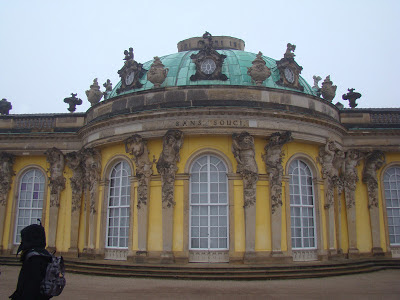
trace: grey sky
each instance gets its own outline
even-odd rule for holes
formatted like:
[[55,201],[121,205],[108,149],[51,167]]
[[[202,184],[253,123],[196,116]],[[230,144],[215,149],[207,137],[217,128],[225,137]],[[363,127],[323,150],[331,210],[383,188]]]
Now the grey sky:
[[350,88],[354,88],[363,95],[357,108],[376,107],[400,107],[396,89],[399,84],[398,75],[400,68],[399,58],[400,4],[399,0],[361,1],[297,1],[293,0],[277,1],[177,1],[124,1],[120,0],[108,1],[42,1],[0,0],[0,99],[5,98],[13,104],[12,114],[33,113],[65,113],[68,106],[62,101],[74,91],[84,102],[76,111],[85,111],[90,107],[85,92],[97,76],[100,85],[110,78],[114,87],[119,80],[117,72],[123,65],[123,50],[134,47],[135,60],[142,63],[159,56],[177,52],[176,42],[194,36],[201,36],[206,30],[215,35],[226,35],[244,39],[247,52],[261,52],[265,55],[278,60],[283,57],[288,42],[296,45],[296,62],[303,67],[302,76],[312,85],[312,75],[320,75],[323,79],[329,74],[334,84],[338,86],[334,103],[341,101],[347,108],[347,103],[340,98]]

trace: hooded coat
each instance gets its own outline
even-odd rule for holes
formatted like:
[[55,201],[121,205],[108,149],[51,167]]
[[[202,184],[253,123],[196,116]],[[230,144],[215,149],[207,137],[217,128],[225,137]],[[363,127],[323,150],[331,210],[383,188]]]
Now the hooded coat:
[[[48,263],[51,261],[51,256],[47,250],[45,250],[46,242],[46,238],[44,229],[41,225],[33,224],[21,229],[21,243],[18,249],[17,254],[22,251],[21,257],[22,265],[19,276],[16,290],[10,297],[11,299],[18,300],[46,300],[50,298],[40,294],[40,284],[45,276]],[[27,258],[28,253],[32,252],[35,251],[43,254],[46,256],[38,255],[33,255]]]

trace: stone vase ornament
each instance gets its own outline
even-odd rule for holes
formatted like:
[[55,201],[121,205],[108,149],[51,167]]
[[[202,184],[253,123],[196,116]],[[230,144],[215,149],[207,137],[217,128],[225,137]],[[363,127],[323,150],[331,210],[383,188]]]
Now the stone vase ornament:
[[86,93],[88,100],[91,104],[91,106],[95,105],[96,104],[100,101],[103,96],[103,94],[100,90],[100,87],[98,83],[97,78],[95,78],[92,85],[90,85],[90,90],[87,90]]
[[249,67],[248,70],[247,74],[251,76],[252,80],[259,86],[268,78],[270,77],[271,73],[270,68],[266,67],[266,63],[262,58],[262,52],[260,52],[256,55],[256,59],[252,62],[252,67]]
[[159,88],[161,85],[165,80],[167,76],[169,69],[164,66],[158,56],[156,56],[155,58],[154,56],[154,61],[149,70],[147,74],[147,78],[150,82],[154,84],[154,88]]
[[336,94],[336,92],[337,86],[333,85],[333,83],[330,79],[330,75],[328,75],[325,79],[322,84],[321,92],[323,99],[328,100],[326,101],[332,102]]

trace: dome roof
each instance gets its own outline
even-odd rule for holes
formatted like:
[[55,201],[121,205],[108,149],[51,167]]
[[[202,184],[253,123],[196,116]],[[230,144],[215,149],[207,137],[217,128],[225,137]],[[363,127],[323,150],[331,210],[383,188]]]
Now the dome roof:
[[[215,80],[203,80],[191,81],[190,77],[196,73],[196,68],[195,64],[190,57],[193,54],[197,54],[200,50],[194,50],[184,51],[160,57],[162,64],[169,69],[166,79],[162,84],[160,88],[168,87],[214,85],[251,86],[256,86],[251,77],[247,74],[248,68],[252,66],[252,62],[257,58],[255,53],[232,49],[225,49],[223,50],[217,50],[218,53],[226,55],[222,68],[222,73],[228,77],[227,81]],[[280,77],[278,68],[275,60],[265,56],[261,56],[266,63],[266,65],[271,71],[271,76],[264,81],[260,86],[283,90],[290,90],[310,95],[317,96],[316,92],[312,88],[301,76],[299,80],[300,85],[304,87],[303,93],[298,90],[282,86],[276,83]],[[154,85],[147,78],[147,71],[140,80],[142,87],[122,92],[117,94],[117,90],[121,85],[121,81],[115,86],[108,99],[121,95],[154,89]],[[154,60],[143,63],[144,70],[149,70]]]

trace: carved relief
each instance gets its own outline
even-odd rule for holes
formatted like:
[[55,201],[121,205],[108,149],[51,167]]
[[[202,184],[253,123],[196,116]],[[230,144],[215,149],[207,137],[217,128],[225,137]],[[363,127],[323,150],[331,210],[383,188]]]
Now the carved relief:
[[248,68],[248,70],[247,74],[251,76],[252,80],[257,84],[255,85],[262,85],[263,81],[264,81],[269,77],[270,77],[271,73],[270,68],[266,67],[266,63],[262,58],[262,54],[263,53],[259,52],[256,57],[256,58],[252,63],[252,67]]
[[226,75],[222,73],[222,66],[226,55],[221,54],[216,51],[213,46],[213,42],[212,37],[210,33],[206,32],[203,36],[203,41],[198,42],[203,48],[196,54],[192,54],[190,57],[196,66],[196,73],[190,77],[190,81],[205,80],[220,80],[225,81],[228,79]]
[[101,99],[103,95],[104,94],[100,91],[100,87],[98,83],[97,78],[95,78],[92,85],[90,85],[90,90],[88,90],[85,92],[87,96],[88,100],[91,104],[91,106],[92,106],[98,103]]
[[357,172],[357,167],[360,161],[363,157],[359,151],[355,149],[351,149],[346,152],[344,164],[344,171],[343,178],[345,193],[346,204],[347,208],[351,208],[355,206],[355,196],[356,184],[359,180]]
[[322,167],[322,177],[326,180],[327,184],[326,191],[326,199],[325,208],[329,208],[334,202],[334,189],[337,188],[339,195],[343,189],[343,183],[342,179],[339,174],[344,162],[344,152],[341,150],[336,142],[330,139],[329,139],[326,144],[320,148],[318,160]]
[[140,135],[136,134],[126,140],[125,141],[125,146],[126,152],[131,154],[135,163],[136,167],[136,175],[138,182],[138,202],[137,206],[139,210],[142,205],[147,205],[149,188],[150,178],[152,174],[152,168],[153,162],[150,162],[148,156],[149,152],[147,148],[147,141],[143,139]]
[[13,166],[15,159],[14,155],[4,152],[0,152],[0,203],[1,207],[6,205],[7,196],[10,190],[12,181],[12,176],[16,175],[15,174],[13,170]]
[[378,198],[377,193],[378,189],[377,172],[383,165],[385,162],[385,156],[383,152],[379,150],[374,150],[376,151],[371,152],[366,155],[362,177],[362,182],[366,183],[368,192],[369,200],[369,208],[378,207]]
[[321,92],[323,99],[328,100],[326,101],[332,102],[336,94],[336,92],[337,86],[334,86],[332,81],[330,80],[330,76],[328,75],[325,79],[322,84]]
[[247,132],[243,132],[239,134],[234,133],[232,137],[233,139],[232,147],[232,151],[236,160],[238,164],[237,169],[237,173],[240,173],[243,179],[244,197],[244,207],[246,208],[251,206],[255,204],[256,200],[256,184],[258,180],[258,167],[256,163],[255,156],[254,138]]
[[163,208],[169,208],[175,206],[174,197],[174,189],[175,175],[178,169],[177,164],[180,160],[179,152],[183,144],[183,132],[176,130],[168,130],[163,139],[163,149],[156,166],[158,171],[161,175],[162,187],[162,202]]
[[158,56],[156,56],[155,58],[154,56],[154,61],[149,70],[147,74],[147,79],[152,83],[153,83],[155,88],[159,88],[164,81],[167,76],[169,69],[164,66]]
[[49,181],[50,191],[50,206],[59,207],[60,203],[59,202],[60,192],[65,189],[65,182],[66,180],[63,175],[64,170],[65,162],[64,154],[57,148],[53,147],[54,148],[49,149],[45,152],[46,158],[50,165],[49,171],[50,173]]
[[71,186],[72,192],[72,212],[80,211],[81,205],[81,198],[83,190],[84,180],[85,180],[84,175],[84,168],[82,164],[83,162],[83,156],[81,152],[71,152],[66,154],[66,162],[67,166],[71,169],[73,173],[70,179]]
[[96,205],[95,197],[98,186],[100,181],[101,171],[101,155],[100,151],[94,148],[87,148],[82,150],[84,171],[85,176],[84,180],[85,188],[89,191],[90,199],[89,206],[90,204],[90,212],[95,214],[95,203]]
[[282,178],[283,174],[282,159],[284,155],[282,149],[283,145],[291,141],[292,139],[291,132],[287,131],[283,133],[277,132],[272,134],[267,145],[265,147],[265,151],[267,153],[263,155],[263,159],[266,164],[267,172],[269,176],[270,184],[272,208],[272,213],[274,213],[276,209],[282,205]]

